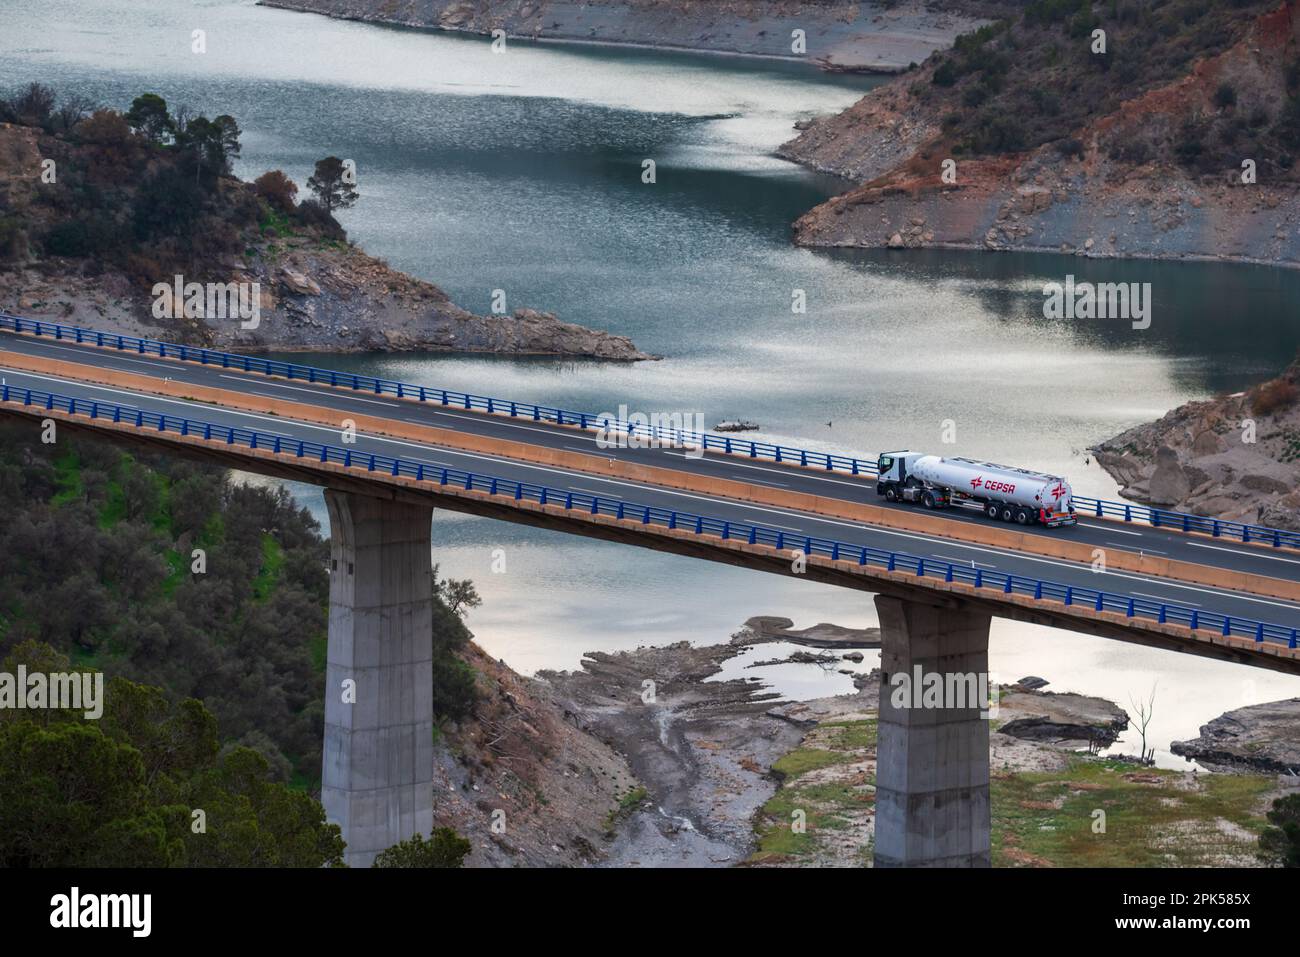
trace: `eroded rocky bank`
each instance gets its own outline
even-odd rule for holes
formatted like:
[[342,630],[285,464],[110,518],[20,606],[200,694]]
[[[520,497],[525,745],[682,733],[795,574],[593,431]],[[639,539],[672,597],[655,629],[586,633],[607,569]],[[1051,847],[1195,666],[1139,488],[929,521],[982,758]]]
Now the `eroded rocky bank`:
[[[1231,25],[1247,25],[1238,43],[1187,62],[1187,42],[1173,56],[1123,43],[1122,24],[1104,23],[1115,46],[1108,55],[1089,58],[1085,40],[1054,31],[1017,40],[1062,50],[1057,66],[1023,79],[1025,102],[1003,108],[1004,126],[987,135],[959,136],[959,127],[1003,82],[995,77],[977,81],[935,74],[955,68],[977,76],[982,64],[1015,59],[1014,49],[972,49],[965,59],[938,58],[874,91],[846,111],[811,122],[779,152],[789,159],[854,180],[859,186],[810,210],[794,224],[798,244],[827,247],[949,248],[1067,252],[1094,257],[1221,260],[1300,266],[1300,192],[1279,144],[1261,134],[1256,144],[1231,146],[1232,130],[1278,130],[1285,141],[1291,63],[1300,23],[1290,0],[1254,20],[1244,10]],[[1087,75],[1102,66],[1139,73],[1136,56],[1169,65],[1123,96],[1113,90],[1091,108],[1066,101],[1090,96]],[[1050,135],[1031,128],[1045,116],[1060,117]],[[1030,118],[1030,129],[1021,128],[1021,116],[1005,116],[1013,109]],[[1248,178],[1242,160],[1252,161]]]
[[122,274],[109,271],[86,274],[71,263],[52,262],[0,270],[0,308],[28,318],[52,320],[101,330],[241,351],[318,352],[438,352],[540,355],[620,361],[639,361],[658,358],[638,350],[629,338],[561,321],[554,314],[519,308],[510,315],[481,316],[460,308],[437,286],[397,271],[353,246],[324,244],[312,239],[291,238],[258,248],[254,255],[222,262],[229,282],[258,284],[260,310],[256,328],[245,328],[240,318],[157,319],[152,313],[154,300]]

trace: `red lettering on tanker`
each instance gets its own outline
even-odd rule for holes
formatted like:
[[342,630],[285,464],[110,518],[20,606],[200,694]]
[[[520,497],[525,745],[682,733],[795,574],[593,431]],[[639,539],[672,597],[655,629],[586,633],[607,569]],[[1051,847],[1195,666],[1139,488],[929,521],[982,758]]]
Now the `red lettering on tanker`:
[[977,478],[971,481],[972,488],[978,488],[982,485],[987,491],[1008,494],[1013,494],[1017,485],[1013,483],[1006,483],[994,480],[983,481],[982,478]]

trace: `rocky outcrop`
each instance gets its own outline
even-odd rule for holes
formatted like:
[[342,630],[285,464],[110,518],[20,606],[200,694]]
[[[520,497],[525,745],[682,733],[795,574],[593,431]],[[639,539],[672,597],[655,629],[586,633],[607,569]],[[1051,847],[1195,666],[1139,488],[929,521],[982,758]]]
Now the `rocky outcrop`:
[[584,867],[604,861],[608,851],[607,832],[621,802],[638,784],[625,758],[578,722],[568,706],[545,682],[523,677],[470,642],[458,655],[475,674],[479,695],[472,716],[442,726],[442,738],[434,749],[434,824],[450,827],[471,841],[473,848],[465,863],[469,867]]
[[1057,744],[1084,743],[1103,748],[1113,743],[1129,725],[1129,716],[1123,709],[1104,699],[1071,693],[1046,692],[1030,686],[1048,683],[1040,678],[1028,678],[1003,688],[998,699],[1000,723],[997,728],[998,733],[1023,740]]
[[1170,751],[1217,771],[1282,773],[1300,775],[1300,697],[1250,706],[1225,713],[1202,726],[1198,738],[1172,743]]
[[1121,495],[1140,502],[1209,516],[1300,531],[1300,389],[1300,359],[1280,376],[1247,392],[1182,405],[1156,422],[1138,426],[1093,448],[1098,463],[1121,484]]
[[[560,321],[553,314],[519,308],[511,315],[478,316],[455,305],[438,287],[392,269],[351,246],[324,247],[311,240],[281,240],[277,252],[260,249],[256,255],[229,264],[229,282],[257,283],[260,308],[256,328],[245,328],[239,317],[155,319],[152,299],[120,275],[109,272],[87,275],[68,264],[67,271],[43,267],[0,270],[0,308],[21,315],[112,331],[235,350],[350,352],[379,351],[411,351],[566,356],[625,361],[659,358],[639,351],[628,338]],[[165,291],[159,300],[169,300],[172,293]]]
[[[934,4],[920,0],[881,2],[830,3],[816,0],[261,0],[263,5],[324,14],[333,17],[480,34],[499,29],[514,37],[638,45],[812,60],[828,70],[894,73],[926,59],[932,51],[949,47],[957,36],[985,22],[982,18],[949,9],[973,4]],[[807,49],[794,51],[792,33],[802,30]]]

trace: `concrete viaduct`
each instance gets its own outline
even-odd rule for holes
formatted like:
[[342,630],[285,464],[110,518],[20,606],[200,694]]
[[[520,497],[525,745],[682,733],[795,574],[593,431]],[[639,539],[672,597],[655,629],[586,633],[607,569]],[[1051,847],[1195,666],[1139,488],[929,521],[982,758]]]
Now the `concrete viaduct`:
[[[325,486],[331,524],[330,595],[322,800],[330,820],[342,825],[350,865],[365,866],[388,845],[432,828],[431,517],[437,507],[787,575],[873,593],[882,629],[882,682],[896,672],[987,675],[989,621],[1000,616],[1113,639],[1300,674],[1296,630],[1300,625],[1300,535],[1168,514],[1132,513],[1123,503],[1101,503],[1074,528],[1005,527],[966,512],[926,512],[876,499],[868,461],[723,439],[676,436],[649,444],[606,441],[628,433],[594,417],[479,397],[0,315],[0,411],[273,477]],[[878,748],[876,866],[988,866],[990,862],[989,726],[979,701],[964,707],[896,708],[882,687]],[[347,678],[356,682],[356,704],[345,704],[338,692]]]

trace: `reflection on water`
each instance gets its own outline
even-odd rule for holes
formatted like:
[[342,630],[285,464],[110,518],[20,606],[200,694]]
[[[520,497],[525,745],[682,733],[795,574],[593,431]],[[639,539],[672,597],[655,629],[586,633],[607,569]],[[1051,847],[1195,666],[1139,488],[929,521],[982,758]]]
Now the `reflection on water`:
[[[761,422],[764,436],[817,447],[870,451],[904,446],[985,457],[1067,473],[1080,493],[1113,495],[1115,484],[1086,459],[1088,446],[1193,398],[1239,388],[1282,367],[1300,342],[1300,276],[1292,272],[1226,265],[1092,261],[1075,257],[937,252],[815,252],[790,246],[790,222],[841,186],[772,156],[798,118],[845,107],[876,80],[829,77],[792,65],[619,50],[513,44],[499,57],[479,40],[349,23],[257,7],[247,0],[179,4],[166,0],[0,0],[0,87],[37,79],[121,107],[146,89],[210,114],[229,111],[245,129],[240,176],[280,167],[303,184],[315,160],[331,153],[357,161],[362,199],[343,219],[354,239],[395,266],[437,282],[465,307],[486,312],[493,289],[505,290],[509,307],[532,306],[627,335],[665,361],[633,365],[412,355],[317,358],[318,362],[422,383],[585,410],[698,411],[710,422],[741,416]],[[486,601],[470,621],[482,645],[520,670],[575,667],[583,651],[682,640],[717,643],[756,613],[866,627],[875,613],[866,595],[485,520],[438,513],[434,554],[446,574],[475,579]],[[1058,689],[1103,695],[1124,704],[1160,679],[1153,736],[1159,748],[1229,707],[1299,693],[1295,679],[1007,622],[996,623],[992,655],[996,671],[1042,674]],[[1155,299],[1152,327],[1139,333],[1122,322],[1049,322],[1042,318],[1042,283],[1069,275],[1096,281],[1151,282]],[[190,53],[190,31],[206,29],[209,53]],[[643,160],[657,161],[657,183],[641,182]],[[508,571],[492,574],[491,553],[504,548]],[[956,444],[939,448],[946,421],[956,424]],[[323,521],[320,493],[298,488]],[[807,314],[791,311],[795,291],[806,294]]]

